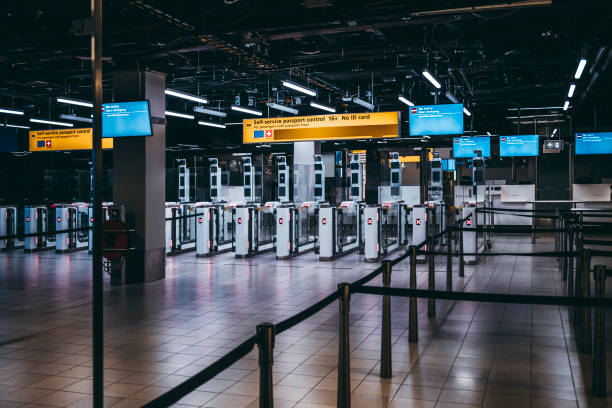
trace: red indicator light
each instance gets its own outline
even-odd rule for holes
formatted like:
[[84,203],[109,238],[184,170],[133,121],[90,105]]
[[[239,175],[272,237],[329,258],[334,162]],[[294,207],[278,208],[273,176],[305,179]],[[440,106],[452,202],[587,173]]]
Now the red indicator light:
[[28,222],[30,222],[30,217],[26,217],[25,221]]
[[201,224],[203,223],[203,218],[202,217],[198,217],[198,223]]
[[322,224],[325,225],[327,224],[327,219],[326,218],[322,218]]
[[418,218],[416,219],[415,220],[415,224],[417,225],[421,225],[421,220],[422,219]]
[[57,222],[60,223],[61,221],[61,217],[57,217]]
[[284,222],[283,218],[279,218],[279,222],[278,220],[279,224],[283,224]]
[[242,224],[242,218],[238,218],[237,221],[238,224]]
[[374,224],[373,223],[373,219],[372,218],[368,218],[367,220],[367,224],[370,225]]

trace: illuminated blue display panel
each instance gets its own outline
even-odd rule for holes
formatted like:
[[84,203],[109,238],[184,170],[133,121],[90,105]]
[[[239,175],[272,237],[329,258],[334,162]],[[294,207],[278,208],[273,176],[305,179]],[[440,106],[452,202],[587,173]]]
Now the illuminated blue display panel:
[[441,105],[427,105],[411,107],[409,111],[409,120],[410,136],[437,135],[463,134],[463,104],[443,104]]
[[442,162],[442,167],[443,171],[456,171],[455,160],[453,159],[443,159]]
[[491,137],[486,136],[482,137],[463,137],[453,138],[453,158],[469,158],[476,157],[475,150],[480,150],[482,153],[482,157],[491,157],[490,138]]
[[612,132],[601,132],[597,133],[576,133],[575,138],[575,154],[578,155],[605,154],[612,154]]
[[107,103],[102,105],[102,137],[108,138],[121,137],[144,136],[151,136],[152,132],[151,127],[149,105],[148,101],[137,101],[135,102],[127,102]]
[[499,140],[500,144],[500,157],[510,157],[533,156],[539,156],[539,135],[518,135],[516,136],[500,136]]

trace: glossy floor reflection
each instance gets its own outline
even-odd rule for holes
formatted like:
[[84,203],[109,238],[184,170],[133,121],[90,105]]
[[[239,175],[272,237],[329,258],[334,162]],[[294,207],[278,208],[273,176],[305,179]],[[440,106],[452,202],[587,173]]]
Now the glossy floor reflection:
[[[353,407],[606,407],[606,401],[588,398],[591,373],[590,357],[578,354],[566,308],[439,301],[437,318],[427,318],[427,301],[419,302],[419,343],[407,342],[408,307],[406,299],[392,299],[393,343],[393,379],[381,381],[379,374],[381,298],[369,295],[354,295],[351,302],[351,378]],[[356,280],[378,265],[364,263],[357,254],[323,264],[311,253],[288,261],[276,261],[270,253],[248,260],[236,260],[230,253],[202,260],[191,253],[168,258],[166,279],[148,284],[105,289],[105,392],[108,407],[138,407],[188,378],[253,334],[256,323],[283,320],[329,294],[339,282]],[[91,407],[91,335],[90,258],[85,252],[57,255],[53,253],[25,254],[19,251],[0,254],[0,407]],[[338,307],[334,304],[307,321],[276,338],[274,371],[276,407],[317,408],[336,406]],[[483,257],[477,266],[466,266],[464,279],[454,274],[454,289],[505,293],[564,294],[564,284],[553,258]],[[258,383],[257,356],[254,352],[182,400],[177,406],[222,407],[257,407]],[[496,253],[553,249],[552,241],[542,237],[534,247],[527,237],[497,237],[492,248]],[[391,285],[406,288],[408,281],[408,263],[395,266]],[[440,257],[436,275],[438,289],[445,289],[446,264]],[[427,286],[426,265],[419,265],[418,286]],[[608,314],[608,352],[612,351],[612,313]],[[608,358],[608,390],[612,393],[612,359]]]

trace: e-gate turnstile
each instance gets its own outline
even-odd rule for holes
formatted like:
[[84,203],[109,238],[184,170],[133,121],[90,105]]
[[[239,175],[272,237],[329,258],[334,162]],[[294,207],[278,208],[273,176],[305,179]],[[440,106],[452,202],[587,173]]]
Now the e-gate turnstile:
[[332,260],[356,250],[362,250],[363,244],[363,215],[364,205],[352,201],[342,202],[339,208],[328,206],[330,205],[322,205],[319,210],[319,259],[322,261],[328,261]]
[[[418,246],[427,240],[428,230],[428,206],[422,204],[418,204],[413,206],[412,225],[412,245]],[[416,256],[418,261],[422,261],[425,259],[425,255],[421,255]]]
[[318,204],[311,202],[306,202],[298,207],[289,204],[278,206],[276,210],[276,259],[287,259],[309,251],[317,249]]
[[212,205],[201,205],[196,207],[196,255],[199,257],[206,257],[233,250],[233,236],[232,209],[220,203]]
[[404,219],[406,207],[403,203],[397,202],[383,202],[381,206],[369,205],[364,208],[364,249],[366,262],[375,262],[397,250],[403,243],[402,236],[404,228]]
[[[75,203],[73,204],[57,204],[52,206],[55,208],[55,219],[56,241],[55,251],[59,253],[74,251],[88,248],[89,234],[90,231],[86,228],[90,225],[89,218],[89,205],[85,203]],[[65,232],[57,232],[59,231],[67,231]]]
[[50,209],[43,205],[36,206],[24,206],[24,232],[26,235],[31,234],[38,234],[37,236],[24,237],[24,251],[30,252],[53,249],[55,245],[55,212],[53,208]]
[[320,202],[325,201],[325,166],[321,155],[314,155],[314,190],[313,194],[315,202]]
[[[467,204],[462,209],[462,219],[464,220],[462,226],[467,229],[471,229],[476,228],[476,204]],[[463,249],[464,253],[477,253],[477,235],[475,231],[462,230],[463,238]],[[467,264],[475,264],[477,259],[476,255],[464,255],[464,262]]]
[[278,203],[276,202],[268,202],[262,207],[256,204],[250,205],[237,205],[234,210],[233,222],[235,234],[233,235],[235,255],[238,258],[245,258],[275,249],[275,228],[276,224],[275,213]]
[[181,217],[181,207],[179,203],[166,203],[165,210],[165,226],[166,248],[166,254],[169,255],[179,253],[181,249],[180,234],[180,228],[179,217]]
[[[18,207],[14,206],[0,206],[0,237],[6,237],[0,239],[0,250],[8,250],[22,248],[23,246],[23,240],[19,239],[17,236],[19,230],[18,225],[19,218]],[[23,222],[23,217],[21,219]]]

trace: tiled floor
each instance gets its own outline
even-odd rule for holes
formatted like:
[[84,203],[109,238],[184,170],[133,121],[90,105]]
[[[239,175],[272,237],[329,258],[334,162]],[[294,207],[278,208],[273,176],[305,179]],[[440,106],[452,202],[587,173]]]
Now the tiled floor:
[[[379,379],[381,297],[355,294],[351,302],[351,379],[353,407],[606,407],[606,400],[589,399],[590,357],[578,355],[566,308],[439,301],[437,318],[427,318],[426,301],[419,301],[419,343],[407,342],[408,300],[392,298],[393,350],[393,379]],[[108,407],[138,407],[201,370],[254,332],[255,324],[264,321],[278,322],[315,302],[334,290],[338,282],[355,280],[377,266],[365,263],[355,254],[330,263],[319,263],[313,253],[278,263],[269,253],[249,260],[235,260],[230,253],[207,259],[197,259],[193,252],[168,259],[166,280],[145,284],[105,289],[105,392]],[[91,347],[90,260],[86,253],[65,254],[8,252],[0,254],[0,407],[91,407]],[[276,338],[274,372],[276,407],[321,408],[336,406],[338,327],[337,303]],[[464,279],[454,275],[454,289],[506,293],[563,294],[564,290],[554,259],[499,257],[484,257],[477,266],[467,266]],[[256,407],[258,391],[257,356],[254,352],[179,402],[178,406],[224,407]],[[534,248],[527,238],[497,236],[494,242],[494,252],[551,250],[552,241],[542,237]],[[612,390],[612,314],[608,312],[608,391]],[[407,262],[394,267],[392,286],[407,287]],[[439,289],[445,289],[445,263],[439,259],[436,277]],[[419,286],[427,287],[426,266],[419,265]]]

